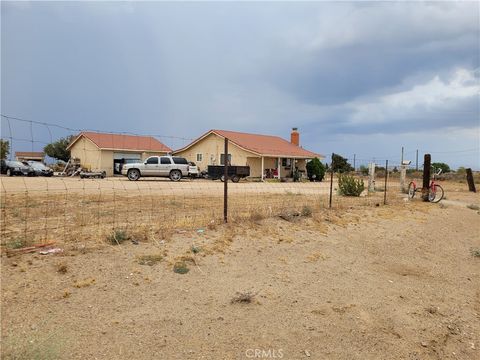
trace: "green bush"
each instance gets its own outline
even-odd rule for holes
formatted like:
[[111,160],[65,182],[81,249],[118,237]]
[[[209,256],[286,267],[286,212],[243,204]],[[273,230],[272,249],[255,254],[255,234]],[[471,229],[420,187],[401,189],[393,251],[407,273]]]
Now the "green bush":
[[352,176],[339,174],[339,191],[340,195],[349,196],[359,196],[365,190],[364,181],[361,179],[356,179]]
[[119,245],[123,242],[129,239],[131,239],[130,238],[125,230],[117,229],[116,229],[108,236],[107,237],[107,241],[113,245]]
[[451,170],[448,164],[440,162],[436,162],[431,164],[435,171],[438,171],[438,169],[442,169],[442,173],[447,173],[451,171]]
[[310,181],[322,181],[325,175],[325,171],[326,171],[325,167],[320,161],[318,158],[315,158],[310,161],[306,164],[307,175]]

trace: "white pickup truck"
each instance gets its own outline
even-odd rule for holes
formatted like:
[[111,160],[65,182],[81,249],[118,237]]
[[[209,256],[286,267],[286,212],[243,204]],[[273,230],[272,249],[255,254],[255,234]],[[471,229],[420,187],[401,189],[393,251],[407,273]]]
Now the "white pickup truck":
[[189,165],[187,160],[181,157],[163,156],[151,156],[143,162],[125,164],[122,169],[122,174],[128,177],[129,180],[134,181],[138,180],[141,177],[168,177],[173,181],[178,181],[182,179],[182,177],[189,175]]

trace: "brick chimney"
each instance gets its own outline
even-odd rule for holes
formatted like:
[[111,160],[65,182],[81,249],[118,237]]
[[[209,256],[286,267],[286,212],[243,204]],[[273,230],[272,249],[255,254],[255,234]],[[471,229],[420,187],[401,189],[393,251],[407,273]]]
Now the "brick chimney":
[[297,146],[299,146],[299,139],[300,135],[298,131],[298,128],[294,127],[293,129],[292,127],[291,138],[291,143]]

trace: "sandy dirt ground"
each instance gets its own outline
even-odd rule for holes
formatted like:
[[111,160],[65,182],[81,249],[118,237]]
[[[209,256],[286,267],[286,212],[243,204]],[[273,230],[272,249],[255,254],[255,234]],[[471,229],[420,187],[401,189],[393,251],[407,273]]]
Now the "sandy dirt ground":
[[[325,209],[291,219],[257,217],[241,223],[214,226],[197,231],[177,230],[162,239],[135,244],[128,240],[117,246],[80,241],[63,245],[64,253],[52,255],[28,254],[8,257],[3,253],[1,265],[2,295],[2,353],[4,358],[45,359],[407,359],[480,359],[480,257],[474,255],[480,248],[480,215],[478,210],[467,208],[465,204],[479,204],[480,197],[448,185],[447,202],[436,204],[399,200],[388,205]],[[185,275],[173,272],[180,265],[189,270]]]
[[[111,177],[103,179],[81,179],[77,177],[12,177],[1,176],[1,191],[8,194],[29,192],[31,195],[47,193],[60,193],[64,192],[84,194],[102,192],[106,193],[114,191],[118,193],[124,192],[129,193],[148,192],[158,194],[173,195],[177,194],[186,195],[208,195],[212,193],[223,194],[223,183],[218,180],[194,179],[183,179],[177,183],[165,178],[142,178],[137,181],[130,181],[125,177]],[[329,193],[329,182],[282,183],[276,182],[248,182],[243,180],[238,183],[229,182],[229,192],[234,193],[283,193],[287,191],[293,191],[303,194]]]

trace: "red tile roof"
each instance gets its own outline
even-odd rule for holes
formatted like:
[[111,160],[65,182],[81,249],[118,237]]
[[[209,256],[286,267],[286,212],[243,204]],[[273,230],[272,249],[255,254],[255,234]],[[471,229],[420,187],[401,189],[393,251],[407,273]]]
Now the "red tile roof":
[[70,144],[67,148],[71,148],[75,142],[83,136],[93,142],[98,147],[101,149],[127,150],[144,151],[169,152],[173,150],[162,143],[155,138],[150,136],[142,136],[117,134],[90,132],[81,132]]
[[195,140],[190,144],[183,148],[174,152],[178,152],[187,148],[196,143],[211,133],[217,134],[219,136],[228,138],[231,142],[248,151],[264,156],[270,156],[304,158],[324,157],[323,155],[312,152],[295,145],[284,139],[277,136],[254,134],[222,130],[211,130]]
[[26,158],[43,158],[45,154],[42,152],[15,152],[15,156],[17,157]]

